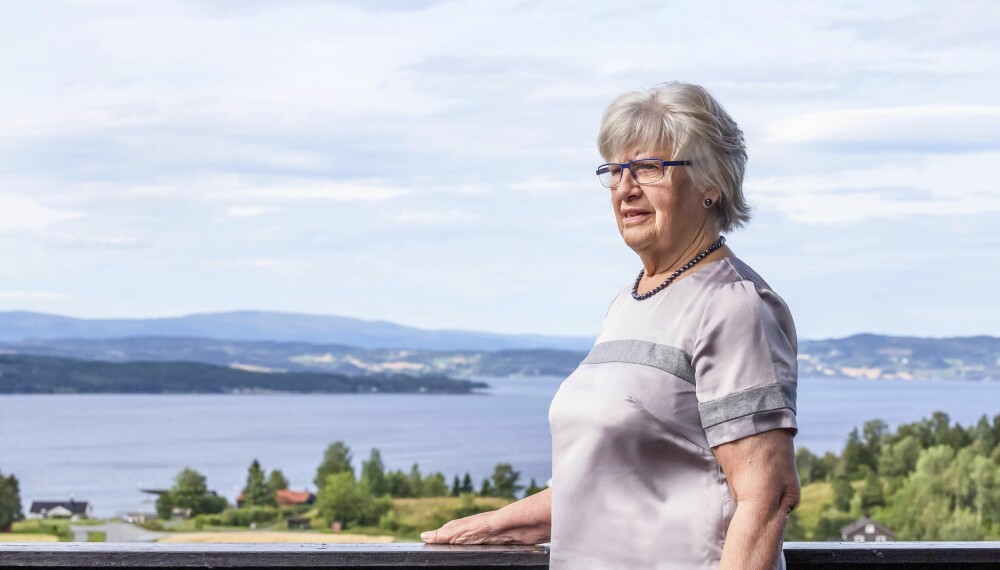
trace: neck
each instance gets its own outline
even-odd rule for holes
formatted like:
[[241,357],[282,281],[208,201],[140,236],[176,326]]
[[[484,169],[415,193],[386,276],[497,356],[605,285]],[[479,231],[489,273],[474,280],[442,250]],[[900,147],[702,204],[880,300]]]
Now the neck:
[[[720,238],[717,231],[710,233],[700,233],[686,242],[671,248],[654,252],[640,252],[640,258],[643,264],[645,277],[650,278],[671,274],[689,262],[699,254],[707,249]],[[699,265],[725,257],[732,253],[727,246],[723,246],[704,258]],[[693,269],[697,269],[697,264]]]

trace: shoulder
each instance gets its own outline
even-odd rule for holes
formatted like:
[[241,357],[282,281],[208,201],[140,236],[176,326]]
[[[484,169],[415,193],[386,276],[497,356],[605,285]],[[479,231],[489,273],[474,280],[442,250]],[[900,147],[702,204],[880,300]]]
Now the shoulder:
[[702,277],[704,281],[702,285],[704,304],[700,321],[700,329],[712,328],[721,325],[737,329],[755,328],[762,324],[776,327],[784,332],[793,346],[796,344],[795,329],[790,309],[782,297],[772,289],[765,279],[745,262],[733,255],[715,262]]

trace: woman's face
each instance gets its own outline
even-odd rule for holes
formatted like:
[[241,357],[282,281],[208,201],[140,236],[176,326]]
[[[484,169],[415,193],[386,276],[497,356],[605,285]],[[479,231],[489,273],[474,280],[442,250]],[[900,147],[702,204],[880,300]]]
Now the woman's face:
[[[617,187],[611,190],[613,206],[619,230],[626,244],[638,253],[647,253],[655,255],[677,249],[683,250],[699,239],[707,218],[713,211],[703,206],[704,195],[695,189],[685,167],[667,166],[663,178],[654,183],[638,185],[628,170],[624,171]],[[614,161],[623,163],[642,158],[656,158],[670,161],[670,152],[657,147],[637,147]]]

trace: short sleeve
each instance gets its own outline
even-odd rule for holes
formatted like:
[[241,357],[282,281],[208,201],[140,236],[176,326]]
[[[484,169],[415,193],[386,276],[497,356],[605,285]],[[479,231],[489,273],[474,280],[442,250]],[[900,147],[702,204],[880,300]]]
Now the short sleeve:
[[759,433],[780,428],[790,428],[796,433],[797,340],[793,321],[786,305],[777,294],[750,281],[745,280],[722,286],[712,297],[701,318],[692,357],[699,414],[709,445],[713,447]]

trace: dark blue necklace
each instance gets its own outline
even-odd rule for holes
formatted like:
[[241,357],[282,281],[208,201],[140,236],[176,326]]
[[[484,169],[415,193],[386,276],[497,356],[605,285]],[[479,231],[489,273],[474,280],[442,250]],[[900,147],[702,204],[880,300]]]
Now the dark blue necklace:
[[639,295],[638,290],[639,284],[644,275],[644,269],[641,269],[632,289],[632,296],[635,300],[640,301],[644,300],[654,295],[668,286],[681,274],[701,261],[708,255],[723,246],[725,242],[725,237],[720,235],[720,238],[709,247],[683,266],[674,272],[662,283],[655,288],[646,293]]

